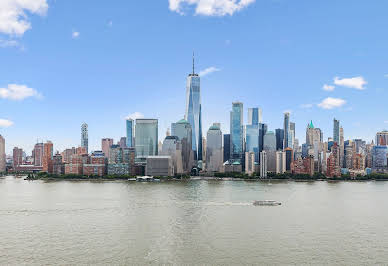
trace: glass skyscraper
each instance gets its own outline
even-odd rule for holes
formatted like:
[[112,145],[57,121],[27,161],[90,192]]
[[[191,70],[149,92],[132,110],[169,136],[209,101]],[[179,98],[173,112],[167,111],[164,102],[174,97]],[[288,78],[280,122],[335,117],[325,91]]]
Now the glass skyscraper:
[[246,142],[246,152],[254,152],[255,156],[255,162],[259,162],[259,136],[260,138],[259,131],[259,126],[258,124],[256,125],[247,125],[245,130],[246,136],[245,140]]
[[186,93],[186,107],[185,118],[190,124],[192,128],[192,148],[194,152],[195,159],[199,161],[202,160],[202,134],[201,101],[200,78],[198,74],[195,74],[194,63],[194,56],[193,59],[193,72],[187,76]]
[[158,119],[136,119],[136,125],[135,130],[136,140],[135,144],[136,148],[136,158],[145,158],[148,156],[153,156],[158,155]]
[[276,134],[276,149],[279,150],[283,150],[284,140],[284,129],[277,129],[275,130]]
[[257,124],[262,123],[262,112],[261,108],[248,108],[248,125],[259,125]]
[[134,129],[134,123],[133,119],[130,119],[130,118],[126,120],[126,146],[129,147],[133,147],[134,135],[133,137]]
[[230,113],[230,120],[231,148],[231,152],[230,157],[235,160],[239,160],[241,161],[243,154],[243,103],[239,102],[234,102],[236,103],[232,103],[232,110]]
[[337,143],[339,146],[340,142],[340,124],[339,120],[334,119],[333,122],[333,141]]
[[291,141],[290,123],[290,114],[289,112],[285,112],[284,115],[284,148],[288,148],[288,147],[292,148]]

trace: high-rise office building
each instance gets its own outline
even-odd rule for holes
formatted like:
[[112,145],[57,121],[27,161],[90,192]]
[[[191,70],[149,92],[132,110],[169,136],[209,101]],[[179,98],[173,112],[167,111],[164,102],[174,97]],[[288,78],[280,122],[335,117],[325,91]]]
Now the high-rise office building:
[[286,172],[286,152],[279,150],[277,151],[276,152],[276,173],[278,174],[282,174]]
[[15,147],[14,146],[13,153],[13,167],[14,171],[18,171],[18,167],[23,164],[23,150],[21,148]]
[[195,73],[194,64],[194,55],[193,58],[193,72],[187,76],[186,93],[186,106],[185,119],[190,123],[192,130],[192,148],[194,152],[195,158],[196,160],[201,161],[202,159],[202,125],[201,102],[201,96],[200,79],[199,75]]
[[104,154],[106,158],[110,158],[110,149],[113,144],[113,142],[114,140],[110,138],[103,138],[101,141],[101,149]]
[[222,167],[223,162],[222,145],[222,133],[220,128],[220,124],[214,123],[209,129],[207,133],[207,140],[206,163],[206,167],[207,171],[214,172],[220,172]]
[[259,162],[259,140],[260,136],[259,133],[260,133],[259,129],[259,125],[258,124],[256,125],[246,125],[245,130],[245,146],[246,152],[253,152],[255,155],[255,162]]
[[34,147],[34,149],[32,153],[34,160],[34,165],[37,166],[43,166],[43,156],[44,144],[42,143],[36,143]]
[[231,153],[230,155],[231,159],[242,162],[242,157],[244,153],[243,148],[243,103],[239,102],[234,102],[232,105],[232,110],[230,113],[230,120],[231,148]]
[[154,156],[158,155],[158,119],[136,119],[135,133],[136,139],[135,143],[136,149],[136,159],[143,159],[149,156]]
[[260,154],[260,177],[262,178],[266,178],[267,176],[267,155],[266,151],[262,151]]
[[48,142],[44,143],[43,156],[42,164],[44,172],[51,173],[53,172],[53,143],[50,141],[46,141]]
[[388,131],[380,131],[382,132],[377,132],[376,135],[376,145],[383,146],[384,146],[388,145]]
[[5,145],[5,139],[1,134],[0,137],[0,173],[6,172],[6,162]]
[[130,118],[129,117],[126,121],[126,141],[127,147],[134,147],[134,120]]
[[270,172],[276,172],[276,137],[274,133],[275,132],[269,131],[264,135],[264,151],[266,152],[267,162],[267,171]]
[[284,140],[284,129],[277,129],[275,130],[276,134],[276,150],[280,150],[281,151],[283,150]]
[[318,159],[318,155],[322,150],[323,135],[321,130],[319,128],[315,128],[312,121],[307,125],[306,132],[306,142],[307,148],[312,150],[311,154],[308,152],[309,155],[313,155],[314,156],[314,160],[317,161]]
[[162,150],[160,155],[165,156],[170,156],[174,167],[174,172],[178,174],[180,174],[184,173],[183,169],[182,150],[182,146],[180,141],[178,137],[176,136],[169,136],[167,135],[162,145]]
[[283,127],[284,133],[284,148],[292,148],[291,141],[290,123],[290,114],[289,112],[285,112],[284,115],[284,129]]
[[187,120],[183,119],[176,123],[172,123],[171,128],[172,132],[171,133],[172,136],[177,136],[182,146],[183,171],[186,173],[190,172],[192,168],[194,165],[194,152],[192,149],[192,129],[191,125]]
[[372,149],[372,167],[373,171],[378,172],[383,172],[387,170],[387,162],[388,146],[384,145],[380,145],[378,146],[374,146]]
[[81,147],[85,148],[87,153],[88,153],[88,125],[85,123],[84,122],[81,126]]
[[262,109],[260,108],[248,108],[248,125],[259,125],[257,124],[262,123]]
[[339,146],[340,143],[340,121],[335,119],[334,117],[333,124],[333,140],[335,143],[336,141]]
[[296,144],[295,146],[295,135],[296,131],[295,128],[295,124],[294,122],[290,122],[290,144],[292,148],[293,148],[295,152],[296,151],[298,147],[297,146]]
[[263,151],[264,147],[264,137],[267,132],[268,128],[267,124],[261,123],[259,123],[259,152]]
[[223,139],[223,162],[225,162],[229,160],[230,158],[230,134],[224,134]]

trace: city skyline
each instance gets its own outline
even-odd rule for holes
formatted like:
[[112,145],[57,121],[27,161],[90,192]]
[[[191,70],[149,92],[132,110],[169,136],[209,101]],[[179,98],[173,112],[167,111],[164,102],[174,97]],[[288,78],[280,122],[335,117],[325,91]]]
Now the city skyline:
[[[21,33],[0,29],[0,53],[5,63],[0,68],[3,75],[0,79],[0,133],[6,140],[6,151],[9,155],[15,145],[30,153],[37,139],[53,141],[57,150],[79,145],[79,126],[85,121],[89,126],[89,150],[98,150],[102,138],[111,137],[116,141],[126,135],[125,118],[129,116],[155,118],[159,121],[159,140],[163,140],[167,127],[184,117],[185,77],[190,71],[191,50],[195,50],[198,68],[201,78],[202,132],[206,137],[206,130],[215,122],[221,123],[221,131],[225,134],[229,133],[229,119],[230,103],[237,101],[244,103],[244,121],[248,121],[246,108],[261,107],[263,119],[270,132],[283,127],[283,111],[291,110],[291,120],[296,123],[296,139],[304,140],[305,125],[311,120],[323,131],[324,140],[332,134],[332,118],[340,119],[346,139],[361,138],[370,141],[375,139],[375,133],[388,127],[386,113],[380,110],[387,95],[388,71],[386,49],[388,41],[380,32],[386,26],[384,10],[388,5],[384,3],[367,4],[355,0],[351,6],[331,1],[317,10],[309,3],[299,3],[255,1],[241,9],[226,14],[194,14],[196,6],[173,6],[167,1],[156,2],[153,10],[147,13],[143,2],[134,7],[123,1],[108,7],[96,2],[89,22],[81,16],[88,4],[79,2],[79,9],[73,10],[67,2],[40,1],[47,4],[34,11],[24,9],[32,26]],[[357,15],[364,16],[367,10],[373,10],[375,20],[359,21]],[[155,20],[147,18],[158,18],[161,25],[154,31]],[[306,38],[313,31],[323,33],[313,38]],[[301,26],[298,22],[309,18],[309,25]],[[158,37],[160,45],[149,45]],[[66,17],[70,11],[75,13],[72,19]],[[333,40],[323,46],[321,42],[328,39]],[[138,37],[135,44],[131,36]],[[335,3],[336,11],[330,9]]]

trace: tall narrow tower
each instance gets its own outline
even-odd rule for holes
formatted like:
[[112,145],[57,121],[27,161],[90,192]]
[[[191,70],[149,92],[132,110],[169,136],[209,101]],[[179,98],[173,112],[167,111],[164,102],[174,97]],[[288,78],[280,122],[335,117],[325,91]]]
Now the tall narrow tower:
[[202,160],[202,120],[201,115],[201,98],[200,79],[199,75],[195,73],[194,54],[193,52],[193,72],[187,76],[186,91],[186,105],[185,118],[190,124],[192,128],[192,148],[194,152],[195,159],[199,161]]
[[88,152],[88,125],[85,123],[84,122],[81,126],[81,147],[87,148],[86,149],[87,154]]

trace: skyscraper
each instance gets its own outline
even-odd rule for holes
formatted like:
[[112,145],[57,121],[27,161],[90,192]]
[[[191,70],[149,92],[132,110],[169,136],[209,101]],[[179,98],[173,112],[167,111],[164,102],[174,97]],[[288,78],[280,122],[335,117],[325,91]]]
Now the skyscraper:
[[313,154],[309,154],[314,156],[314,161],[318,160],[318,153],[322,151],[322,146],[323,136],[322,132],[319,128],[315,128],[312,121],[307,125],[306,132],[306,139],[307,149],[311,149]]
[[297,149],[297,147],[295,147],[295,124],[294,122],[290,122],[290,140],[289,138],[290,144],[291,146],[289,147],[292,147],[294,150],[295,152]]
[[207,171],[216,172],[220,171],[222,166],[223,161],[222,146],[222,133],[220,128],[220,124],[214,123],[209,129],[207,133],[207,144],[206,161],[206,165]]
[[376,135],[376,145],[384,146],[388,145],[388,131],[383,131],[381,132],[377,132]]
[[133,147],[134,145],[133,140],[134,142],[134,135],[133,137],[134,129],[134,123],[133,119],[129,118],[126,121],[126,141],[127,147]]
[[275,130],[276,134],[276,150],[283,150],[284,140],[284,129],[277,129]]
[[257,124],[262,123],[262,110],[263,109],[255,107],[257,108],[248,108],[248,125],[259,125]]
[[223,162],[225,162],[229,160],[230,158],[230,134],[224,134],[223,139],[224,146],[223,149],[224,150],[223,153]]
[[336,141],[339,146],[340,143],[340,121],[335,119],[334,117],[333,124],[333,140],[335,143]]
[[103,138],[101,141],[101,149],[104,154],[106,158],[110,158],[110,149],[113,144],[113,139],[109,138]]
[[2,173],[6,171],[6,162],[5,145],[5,141],[4,137],[0,135],[0,173]]
[[48,173],[52,173],[53,171],[53,144],[51,141],[47,141],[45,144],[44,142],[43,158],[42,162],[43,166],[43,171]]
[[43,166],[43,156],[44,144],[42,143],[36,143],[34,147],[33,153],[34,161],[34,165],[37,166]]
[[13,167],[14,171],[18,171],[18,167],[23,164],[23,150],[21,148],[15,147],[14,146],[13,153]]
[[259,136],[260,138],[259,131],[259,126],[258,124],[256,125],[246,125],[245,136],[246,134],[245,139],[246,143],[245,144],[246,148],[246,152],[254,152],[255,156],[255,162],[259,162]]
[[136,148],[136,158],[140,159],[144,159],[148,156],[154,156],[158,155],[158,119],[136,119],[136,123],[135,130],[136,140],[135,144]]
[[232,110],[230,113],[230,121],[231,147],[231,151],[230,155],[231,159],[236,160],[241,162],[244,151],[243,150],[243,103],[239,102],[235,102],[233,103],[232,104]]
[[85,148],[87,153],[88,153],[88,125],[85,123],[84,122],[81,126],[81,147]]
[[292,148],[291,141],[290,124],[290,114],[289,112],[285,112],[284,115],[284,148]]
[[199,161],[202,160],[202,124],[201,103],[201,99],[200,78],[198,74],[195,74],[194,61],[194,54],[193,57],[193,72],[187,76],[186,91],[186,107],[185,118],[190,124],[192,128],[192,148],[194,152],[195,159]]
[[171,128],[172,130],[171,135],[173,136],[177,136],[182,146],[182,150],[183,170],[185,173],[190,172],[193,165],[194,157],[194,153],[192,149],[192,128],[190,124],[187,120],[183,119],[176,123],[172,123]]

